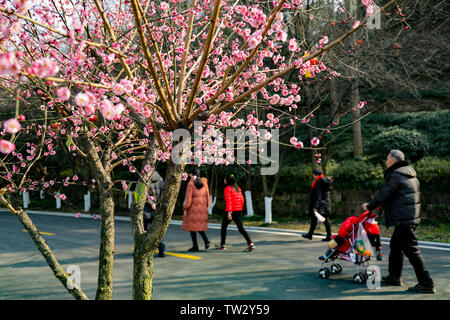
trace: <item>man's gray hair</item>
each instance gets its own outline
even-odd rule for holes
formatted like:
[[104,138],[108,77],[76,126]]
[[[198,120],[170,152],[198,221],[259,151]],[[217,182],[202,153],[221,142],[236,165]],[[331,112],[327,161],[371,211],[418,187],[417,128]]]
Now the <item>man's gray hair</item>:
[[391,150],[390,152],[390,156],[394,158],[399,161],[403,161],[405,160],[405,156],[403,152],[399,150]]

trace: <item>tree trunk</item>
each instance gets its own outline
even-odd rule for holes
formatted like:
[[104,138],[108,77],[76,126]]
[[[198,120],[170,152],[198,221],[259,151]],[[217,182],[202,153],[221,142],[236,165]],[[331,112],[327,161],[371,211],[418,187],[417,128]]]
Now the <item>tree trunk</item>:
[[110,170],[110,161],[109,152],[106,150],[102,160],[100,158],[95,145],[88,135],[84,132],[79,138],[84,151],[88,158],[89,165],[98,183],[100,198],[100,211],[102,220],[100,238],[99,264],[98,283],[96,295],[96,300],[111,300],[113,289],[113,274],[114,252],[115,233],[114,214],[113,185]]
[[113,273],[114,253],[115,233],[114,210],[114,205],[112,189],[112,184],[108,187],[100,187],[100,206],[102,222],[100,240],[99,265],[98,284],[96,296],[96,300],[112,300],[113,282]]
[[360,97],[359,96],[358,79],[354,78],[351,84],[351,99],[352,107],[355,109],[352,114],[354,123],[353,124],[353,137],[354,153],[354,157],[361,156],[363,152],[362,139],[362,134],[360,116],[360,110],[358,107]]
[[133,299],[142,300],[149,300],[152,298],[153,266],[153,256],[159,244],[163,238],[169,226],[178,196],[181,184],[184,165],[173,164],[169,159],[163,190],[157,201],[157,207],[154,220],[147,232],[140,236],[136,236],[134,257],[133,280]]
[[141,236],[142,239],[135,244],[134,256],[133,265],[133,300],[151,300],[152,296],[153,266],[153,262],[154,250],[147,253],[143,245],[145,242],[145,234]]

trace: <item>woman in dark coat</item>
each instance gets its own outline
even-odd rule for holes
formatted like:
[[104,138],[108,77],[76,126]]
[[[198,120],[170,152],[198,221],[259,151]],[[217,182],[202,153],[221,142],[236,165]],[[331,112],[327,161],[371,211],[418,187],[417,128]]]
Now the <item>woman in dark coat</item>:
[[315,180],[311,186],[311,191],[308,212],[311,218],[311,223],[309,232],[307,234],[303,234],[302,237],[312,240],[312,236],[317,225],[318,220],[315,214],[316,211],[325,218],[324,224],[326,229],[326,237],[323,241],[331,241],[331,226],[330,222],[331,208],[330,192],[331,186],[331,179],[323,175],[321,171],[317,169],[313,169],[313,176]]

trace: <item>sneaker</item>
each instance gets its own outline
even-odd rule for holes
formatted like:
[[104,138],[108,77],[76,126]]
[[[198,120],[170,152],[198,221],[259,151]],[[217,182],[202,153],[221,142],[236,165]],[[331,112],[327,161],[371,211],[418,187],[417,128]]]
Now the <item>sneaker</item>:
[[199,248],[197,247],[193,247],[187,250],[190,252],[198,252],[199,250]]
[[217,250],[226,250],[226,245],[221,245],[223,246],[217,247]]
[[432,294],[436,293],[436,291],[434,287],[434,285],[424,285],[419,283],[415,286],[411,287],[407,289],[408,292],[417,293],[423,293]]
[[331,237],[327,237],[323,239],[321,240],[323,241],[330,241],[333,239]]
[[312,240],[312,235],[311,235],[307,233],[306,234],[302,234],[302,237],[307,239]]
[[382,250],[380,249],[377,250],[376,260],[378,261],[382,261],[383,259],[382,254]]
[[248,246],[248,250],[249,252],[255,249],[255,246],[252,241]]
[[210,247],[211,243],[210,241],[209,241],[205,243],[205,250],[206,250]]
[[382,277],[382,283],[387,285],[396,286],[401,286],[403,285],[402,278],[400,277],[393,277],[390,275]]

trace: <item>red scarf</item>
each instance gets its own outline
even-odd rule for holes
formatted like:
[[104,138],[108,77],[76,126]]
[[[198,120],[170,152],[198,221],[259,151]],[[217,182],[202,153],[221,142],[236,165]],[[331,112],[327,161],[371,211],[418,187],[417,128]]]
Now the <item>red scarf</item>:
[[311,189],[313,189],[315,185],[318,180],[324,177],[323,173],[322,175],[319,175],[313,183],[312,182]]

